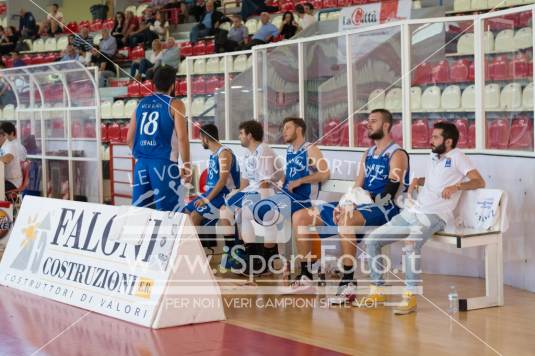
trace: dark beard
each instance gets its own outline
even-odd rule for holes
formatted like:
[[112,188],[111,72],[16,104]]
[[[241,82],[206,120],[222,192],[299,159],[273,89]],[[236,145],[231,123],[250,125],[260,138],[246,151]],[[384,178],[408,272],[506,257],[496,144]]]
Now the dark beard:
[[441,144],[432,148],[432,152],[439,155],[443,154],[446,150],[444,143],[442,144]]
[[368,135],[369,138],[373,140],[379,140],[383,138],[384,136],[384,131],[380,130],[382,131],[373,132]]
[[202,143],[202,145],[204,149],[208,149],[209,147],[207,143]]

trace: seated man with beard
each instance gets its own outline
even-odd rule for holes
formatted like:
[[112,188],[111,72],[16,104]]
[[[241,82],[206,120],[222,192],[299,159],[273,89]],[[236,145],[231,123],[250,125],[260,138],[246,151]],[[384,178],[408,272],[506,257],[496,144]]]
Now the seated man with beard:
[[[311,250],[311,233],[304,231],[300,231],[299,227],[316,226],[338,226],[338,232],[342,251],[343,275],[339,285],[337,296],[330,301],[334,304],[341,304],[352,301],[356,293],[356,283],[354,283],[354,270],[353,261],[356,254],[358,239],[363,233],[358,231],[360,227],[374,227],[383,225],[399,212],[399,208],[395,202],[395,197],[408,186],[409,170],[409,161],[408,154],[398,145],[394,142],[390,132],[393,122],[391,113],[384,109],[375,109],[368,116],[368,137],[374,141],[375,145],[371,147],[362,155],[354,188],[361,188],[368,192],[372,203],[365,204],[352,202],[342,203],[337,202],[324,204],[318,207],[299,211],[292,217],[293,228],[295,232],[297,249],[300,256],[308,256]],[[301,273],[292,286],[295,293],[314,288],[310,268],[313,261],[301,262]],[[327,237],[334,234],[324,234],[320,233],[320,237]]]

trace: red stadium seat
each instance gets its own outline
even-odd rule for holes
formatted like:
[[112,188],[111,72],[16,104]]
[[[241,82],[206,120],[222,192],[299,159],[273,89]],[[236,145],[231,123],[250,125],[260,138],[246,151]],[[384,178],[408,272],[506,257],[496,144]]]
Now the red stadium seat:
[[416,119],[412,124],[412,148],[429,148],[430,144],[429,143],[429,128],[428,123],[426,119]]
[[413,84],[416,85],[420,85],[427,84],[432,82],[432,66],[428,63],[422,63],[416,67],[414,71],[414,75]]
[[85,27],[89,29],[90,29],[90,22],[85,20],[84,21],[80,21],[78,24],[78,29],[80,30]]
[[199,78],[193,80],[192,83],[192,94],[197,95],[201,95],[206,94],[206,83],[205,79],[201,76],[197,77]]
[[54,53],[50,53],[50,54],[44,56],[44,62],[42,63],[50,63],[55,61],[56,59],[56,55]]
[[529,63],[528,58],[524,53],[518,53],[511,61],[509,64],[509,76],[512,78],[522,78],[527,77],[529,72],[528,67]]
[[208,169],[204,169],[199,178],[199,192],[201,193],[205,193],[206,191],[206,186],[208,175]]
[[367,120],[361,120],[356,124],[354,129],[355,133],[355,145],[358,147],[368,147],[372,145],[373,141],[368,137]]
[[533,62],[531,58],[528,63],[528,75],[526,76],[531,77],[533,76]]
[[338,1],[336,0],[323,0],[322,4],[322,8],[337,8],[338,6]]
[[100,19],[94,19],[90,24],[90,31],[93,32],[98,32],[102,30],[102,20]]
[[115,23],[113,18],[111,19],[107,19],[102,22],[102,28],[105,28],[111,31],[112,30],[113,30]]
[[154,91],[154,86],[153,82],[149,80],[144,80],[140,86],[140,96],[147,96],[152,95],[152,94]]
[[83,130],[83,137],[88,138],[95,138],[96,136],[95,122],[93,121],[88,120],[84,125]]
[[125,143],[126,143],[128,130],[129,129],[129,125],[128,124],[124,124],[120,126],[120,142]]
[[83,137],[82,132],[82,125],[80,121],[81,120],[74,120],[71,125],[71,129],[72,137],[75,138],[79,138]]
[[527,117],[518,117],[512,121],[511,130],[510,128],[509,149],[526,150],[533,150],[533,126],[532,121]]
[[497,56],[494,60],[489,66],[490,74],[490,78],[493,80],[504,80],[509,79],[508,62],[506,57],[504,56]]
[[[311,1],[312,4],[315,9],[320,9],[324,7],[323,4],[323,0],[315,0]],[[304,1],[301,3],[306,3],[309,1]]]
[[452,82],[465,82],[468,80],[469,76],[469,71],[470,61],[461,59],[456,62],[451,66],[450,71],[450,78]]
[[135,47],[130,51],[130,55],[129,56],[131,60],[136,60],[145,58],[145,51],[143,47],[144,46],[139,45]]
[[48,63],[47,60],[47,56],[40,54],[34,56],[32,61],[34,65],[35,64],[39,64]]
[[139,82],[135,81],[132,81],[128,84],[127,89],[127,93],[128,97],[137,97],[141,96],[140,93],[140,86]]
[[103,123],[102,125],[101,123],[101,141],[104,142],[109,142],[108,129],[108,125]]
[[206,82],[206,93],[209,94],[213,94],[219,86],[219,80],[217,76],[212,76],[214,77],[210,77]]
[[395,142],[396,143],[401,146],[403,145],[403,140],[402,127],[401,120],[395,120],[391,130],[391,135],[392,137]]
[[432,78],[434,83],[449,83],[450,81],[450,72],[449,63],[447,60],[443,60],[433,67],[432,72]]
[[208,54],[213,54],[215,51],[215,41],[213,40],[207,40],[205,43],[206,47],[205,48],[205,53]]
[[487,148],[502,149],[507,149],[509,142],[509,124],[507,119],[496,119],[492,120],[488,126],[487,133],[488,133]]
[[32,56],[28,55],[30,54],[26,54],[22,56],[21,59],[26,65],[31,65],[33,60]]
[[7,56],[5,60],[3,61],[7,68],[9,68],[13,66],[13,61],[14,61],[12,57],[11,56]]
[[68,34],[78,33],[79,32],[79,28],[77,23],[75,22],[69,22],[66,26],[68,30],[65,32]]
[[283,2],[279,7],[281,12],[285,12],[289,11],[293,12],[295,10],[295,6],[293,2],[289,1],[285,2]]
[[199,139],[200,137],[200,133],[201,127],[202,125],[198,122],[193,122],[192,125],[192,139]]
[[475,148],[475,139],[476,141],[475,134],[475,129],[476,127],[475,122],[473,123],[471,123],[468,129],[468,147],[466,148]]
[[455,119],[454,123],[456,126],[459,132],[459,138],[457,146],[461,148],[468,148],[469,146],[469,140],[468,135],[469,137],[468,126],[468,120],[465,118]]
[[530,26],[532,21],[532,15],[531,11],[526,11],[518,14],[517,18],[516,27],[519,28]]
[[120,142],[121,140],[121,128],[118,123],[112,123],[108,128],[108,138],[110,142]]
[[180,46],[180,55],[184,57],[191,56],[193,52],[193,48],[191,43],[189,42],[182,42]]
[[352,1],[350,0],[338,0],[338,7],[342,8],[343,7],[347,7],[352,5]]
[[187,80],[185,79],[179,81],[179,95],[182,96],[186,96],[187,94]]
[[322,145],[331,146],[336,146],[340,145],[340,141],[341,137],[340,133],[341,129],[340,120],[332,118],[334,119],[330,119],[324,123],[323,128],[321,142]]
[[206,45],[204,41],[200,41],[193,45],[192,52],[193,56],[202,55],[206,54]]

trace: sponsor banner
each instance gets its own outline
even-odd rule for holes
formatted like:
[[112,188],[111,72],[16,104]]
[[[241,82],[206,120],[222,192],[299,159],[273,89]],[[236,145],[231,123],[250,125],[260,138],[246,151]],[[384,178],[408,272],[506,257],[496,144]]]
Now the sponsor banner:
[[412,2],[411,0],[391,0],[389,1],[382,1],[374,3],[342,8],[339,17],[339,31],[346,31],[368,26],[382,24],[388,22],[410,18]]
[[[166,309],[164,314],[162,302],[167,296],[170,282],[177,278],[202,282],[209,288],[207,294],[220,299],[220,293],[210,269],[189,272],[187,268],[177,268],[179,254],[193,255],[208,263],[196,234],[190,227],[189,218],[184,214],[163,212],[142,208],[128,208],[27,196],[23,202],[0,265],[0,284],[127,321],[154,328],[191,323],[225,319],[222,310],[215,310],[211,316],[207,316],[205,311]],[[188,284],[184,284],[179,293],[190,293]]]

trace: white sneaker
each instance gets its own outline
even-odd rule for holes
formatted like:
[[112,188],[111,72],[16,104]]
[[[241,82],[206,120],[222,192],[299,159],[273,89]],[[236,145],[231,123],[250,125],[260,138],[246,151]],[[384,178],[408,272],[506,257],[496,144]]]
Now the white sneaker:
[[349,283],[339,287],[336,296],[330,297],[328,300],[330,305],[340,305],[348,303],[352,303],[355,299],[357,295],[357,286],[353,283]]
[[283,287],[282,294],[315,294],[316,290],[315,283],[312,279],[304,275],[301,275],[287,287]]

